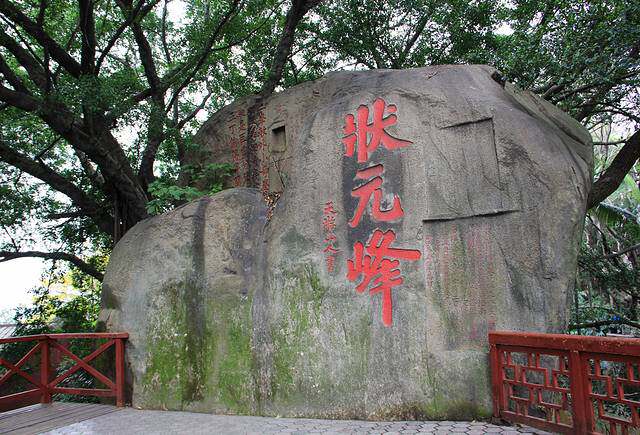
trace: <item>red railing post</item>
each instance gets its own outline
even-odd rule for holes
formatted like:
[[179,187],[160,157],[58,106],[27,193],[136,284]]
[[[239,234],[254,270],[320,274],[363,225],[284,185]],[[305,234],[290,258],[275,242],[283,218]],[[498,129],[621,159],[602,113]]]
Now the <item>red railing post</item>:
[[116,406],[120,407],[124,407],[124,341],[122,338],[118,338],[115,340],[116,378],[115,386],[116,388]]
[[581,356],[579,351],[575,350],[571,350],[569,354],[570,381],[570,388],[572,400],[573,427],[576,433],[587,433],[587,418],[586,407],[588,400],[585,389],[584,376],[584,370]]
[[40,378],[42,394],[41,399],[41,403],[46,404],[51,402],[51,393],[48,384],[50,380],[50,353],[49,340],[46,336],[44,339],[40,341],[41,351]]
[[501,391],[502,387],[500,360],[499,352],[496,345],[492,344],[490,346],[490,363],[493,399],[493,418],[500,418]]

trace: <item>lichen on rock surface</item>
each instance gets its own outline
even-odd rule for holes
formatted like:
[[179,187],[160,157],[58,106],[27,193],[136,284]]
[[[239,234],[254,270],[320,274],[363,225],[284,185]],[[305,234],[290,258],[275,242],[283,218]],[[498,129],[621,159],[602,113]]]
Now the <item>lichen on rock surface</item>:
[[487,333],[494,328],[556,332],[566,324],[566,296],[574,281],[577,245],[590,182],[591,145],[588,133],[566,114],[535,96],[491,79],[494,70],[485,66],[441,66],[399,71],[338,72],[260,100],[249,96],[218,111],[194,137],[200,148],[187,156],[194,163],[233,163],[237,169],[228,189],[138,224],[116,245],[105,276],[101,320],[108,330],[130,332],[127,348],[127,377],[134,407],[227,413],[314,417],[388,419],[467,419],[487,417],[490,409]]

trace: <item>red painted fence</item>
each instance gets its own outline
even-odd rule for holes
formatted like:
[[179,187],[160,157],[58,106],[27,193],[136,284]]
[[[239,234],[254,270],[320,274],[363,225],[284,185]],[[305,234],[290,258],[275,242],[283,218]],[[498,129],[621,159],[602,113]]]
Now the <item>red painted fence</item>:
[[[28,381],[30,389],[4,396],[0,396],[0,412],[12,409],[39,401],[43,403],[50,403],[52,394],[60,393],[74,395],[109,397],[114,397],[117,406],[124,406],[124,342],[128,337],[128,333],[66,333],[62,334],[45,334],[4,338],[0,339],[0,345],[10,343],[31,342],[36,343],[14,364],[0,357],[0,365],[8,370],[0,376],[0,387],[8,381],[12,376],[19,376]],[[82,369],[107,387],[90,389],[62,387],[60,383]],[[115,381],[109,378],[89,364],[113,346],[115,348]],[[64,342],[75,339],[102,340],[106,339],[105,343],[83,358],[76,355],[69,350]],[[58,373],[51,357],[52,353],[71,359],[75,364],[67,369],[62,373]],[[40,357],[37,376],[32,369],[30,374],[21,368],[31,360]]]
[[494,417],[560,433],[579,434],[617,434],[640,433],[640,339],[635,339],[513,332],[489,332],[494,412]]

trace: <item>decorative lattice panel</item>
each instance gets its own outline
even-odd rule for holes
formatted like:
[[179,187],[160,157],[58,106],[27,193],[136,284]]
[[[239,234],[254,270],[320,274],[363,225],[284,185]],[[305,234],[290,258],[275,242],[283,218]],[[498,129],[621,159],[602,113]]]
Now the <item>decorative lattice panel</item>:
[[500,331],[489,334],[493,392],[494,416],[514,422],[522,423],[554,432],[577,434],[607,434],[640,435],[640,339],[629,339]]
[[588,411],[595,427],[591,428],[594,432],[617,434],[640,433],[640,358],[627,357],[623,358],[612,356],[593,354],[585,354],[583,358],[583,366],[586,370],[587,392],[590,404]]
[[537,420],[546,423],[547,428],[551,424],[560,428],[570,429],[572,425],[571,407],[570,374],[569,357],[567,353],[559,352],[532,352],[519,350],[515,348],[500,349],[501,370],[503,379],[503,394],[505,405],[505,410],[523,418]]

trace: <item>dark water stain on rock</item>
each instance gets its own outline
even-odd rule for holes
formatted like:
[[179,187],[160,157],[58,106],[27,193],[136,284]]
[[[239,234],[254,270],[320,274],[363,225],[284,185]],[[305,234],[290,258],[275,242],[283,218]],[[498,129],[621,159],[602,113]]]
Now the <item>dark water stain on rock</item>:
[[183,401],[198,401],[203,399],[203,393],[202,389],[206,379],[204,344],[205,338],[209,336],[205,316],[205,307],[203,293],[204,284],[202,280],[205,275],[205,250],[204,246],[205,216],[206,209],[211,200],[208,196],[199,201],[193,219],[192,252],[192,265],[190,274],[187,278],[185,283],[183,299],[186,311],[185,316],[187,330],[186,341],[186,353],[192,357],[191,363],[192,369],[189,374],[188,380],[183,384]]

